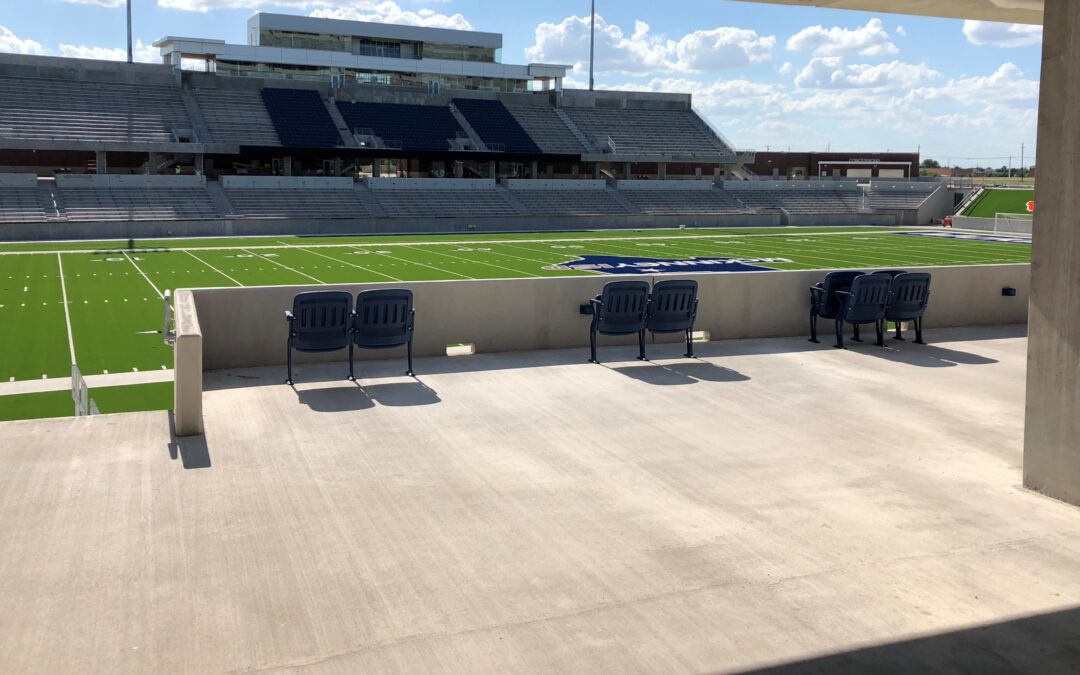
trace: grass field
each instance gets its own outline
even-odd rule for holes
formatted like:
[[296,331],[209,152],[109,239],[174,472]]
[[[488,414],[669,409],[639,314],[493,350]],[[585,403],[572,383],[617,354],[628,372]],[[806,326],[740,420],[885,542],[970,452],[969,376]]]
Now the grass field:
[[[91,394],[101,414],[171,409],[173,400],[173,383],[160,383],[94,388]],[[0,421],[70,416],[74,415],[74,404],[69,390],[0,396]]]
[[1027,203],[1034,200],[1034,189],[987,189],[970,205],[964,210],[964,216],[994,219],[997,213],[1027,214]]
[[766,264],[772,269],[887,268],[932,265],[1015,263],[1030,262],[1030,248],[1026,244],[910,236],[885,228],[770,229],[766,230],[659,230],[529,234],[303,238],[285,237],[118,242],[80,242],[0,244],[0,384],[23,380],[68,377],[73,359],[85,375],[171,369],[172,351],[161,341],[162,294],[167,288],[322,284],[398,281],[569,276],[591,273],[550,267],[588,255],[677,259],[709,257],[780,259]]

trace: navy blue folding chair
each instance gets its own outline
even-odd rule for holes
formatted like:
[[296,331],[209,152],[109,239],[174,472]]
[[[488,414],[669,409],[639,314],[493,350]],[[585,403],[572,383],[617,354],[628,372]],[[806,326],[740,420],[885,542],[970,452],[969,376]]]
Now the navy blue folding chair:
[[833,321],[837,316],[841,306],[841,302],[836,292],[848,290],[855,278],[866,273],[862,271],[837,271],[828,273],[823,281],[810,287],[810,320],[811,342],[818,343],[817,332],[817,318],[823,318]]
[[293,310],[284,312],[289,330],[287,344],[287,354],[288,372],[286,384],[293,385],[292,368],[292,351],[307,352],[329,352],[344,349],[350,345],[349,333],[350,315],[352,307],[352,295],[346,292],[334,291],[317,291],[298,294],[294,297]]
[[639,344],[639,360],[646,360],[644,343],[645,335],[645,324],[649,302],[649,283],[642,281],[619,281],[606,284],[601,294],[590,300],[593,312],[590,330],[590,362],[598,363],[596,352],[597,335],[627,335],[637,333]]
[[892,269],[894,270],[879,270],[872,272],[875,274],[887,275],[891,278],[894,278],[899,275],[907,273],[907,270]]
[[415,312],[412,292],[407,289],[380,289],[360,292],[357,296],[352,322],[352,339],[349,344],[349,377],[354,380],[354,347],[369,349],[384,349],[405,345],[407,349],[407,368],[406,375],[413,376],[412,342],[414,330]]
[[692,334],[698,307],[698,283],[692,280],[671,280],[658,282],[654,285],[649,303],[645,326],[648,331],[655,333],[684,333],[686,344],[686,357],[694,358]]
[[890,299],[886,311],[885,320],[895,322],[895,339],[903,341],[901,322],[908,321],[913,323],[916,333],[915,344],[924,344],[922,327],[923,317],[927,307],[930,291],[931,275],[927,273],[906,273],[895,276],[892,281]]
[[837,341],[835,347],[844,349],[843,330],[844,323],[851,323],[855,328],[855,341],[859,340],[858,331],[859,325],[874,324],[877,332],[877,344],[884,347],[884,335],[885,313],[889,298],[892,280],[888,275],[869,274],[856,277],[847,291],[840,290],[836,292],[842,303],[835,320]]

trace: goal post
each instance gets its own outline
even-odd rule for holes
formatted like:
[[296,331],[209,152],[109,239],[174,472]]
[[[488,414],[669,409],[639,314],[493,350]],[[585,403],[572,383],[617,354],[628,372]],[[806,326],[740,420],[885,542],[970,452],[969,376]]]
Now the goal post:
[[1034,217],[1034,213],[1002,213],[1000,212],[995,214],[994,233],[1014,233],[1031,234]]

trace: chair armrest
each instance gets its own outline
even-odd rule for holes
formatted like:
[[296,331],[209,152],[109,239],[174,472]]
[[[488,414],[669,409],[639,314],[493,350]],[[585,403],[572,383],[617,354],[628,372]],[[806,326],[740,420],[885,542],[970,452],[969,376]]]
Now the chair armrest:
[[850,296],[853,294],[849,291],[839,290],[835,291],[836,295]]
[[288,322],[292,322],[295,318],[291,310],[287,310],[284,312],[285,318]]

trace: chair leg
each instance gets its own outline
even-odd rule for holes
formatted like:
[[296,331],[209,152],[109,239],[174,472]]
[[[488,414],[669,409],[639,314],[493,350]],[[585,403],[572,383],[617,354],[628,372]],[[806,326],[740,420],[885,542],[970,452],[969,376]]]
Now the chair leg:
[[291,344],[287,342],[287,379],[285,383],[290,386],[293,384],[292,371],[292,353]]
[[916,332],[916,337],[915,344],[925,345],[926,343],[923,339],[923,328],[922,323],[924,319],[920,318],[914,321],[915,328]]
[[877,346],[884,347],[885,322],[883,319],[876,322],[877,336]]
[[810,315],[810,330],[811,336],[809,341],[813,343],[818,343],[819,341],[817,337],[817,313],[811,308]]
[[853,336],[852,340],[858,342],[862,342],[861,338],[860,329],[860,324],[854,324]]
[[412,338],[410,337],[407,343],[407,368],[406,375],[413,377],[415,376],[413,369],[413,349]]
[[845,349],[844,341],[843,328],[843,321],[838,319],[835,323],[836,329],[836,343],[833,347],[840,349]]
[[590,357],[588,361],[595,364],[600,363],[597,359],[596,348],[597,333],[596,332],[595,327],[591,327],[590,332]]
[[348,380],[352,381],[356,380],[354,372],[354,344],[351,340],[348,348],[349,360],[349,371]]
[[906,341],[902,334],[902,322],[899,320],[895,322],[895,339],[901,341]]
[[693,339],[692,328],[686,331],[686,342],[687,350],[685,354],[686,358],[695,358],[693,346]]
[[646,356],[645,349],[645,331],[644,329],[638,332],[639,349],[639,353],[638,360],[644,361],[648,360]]

